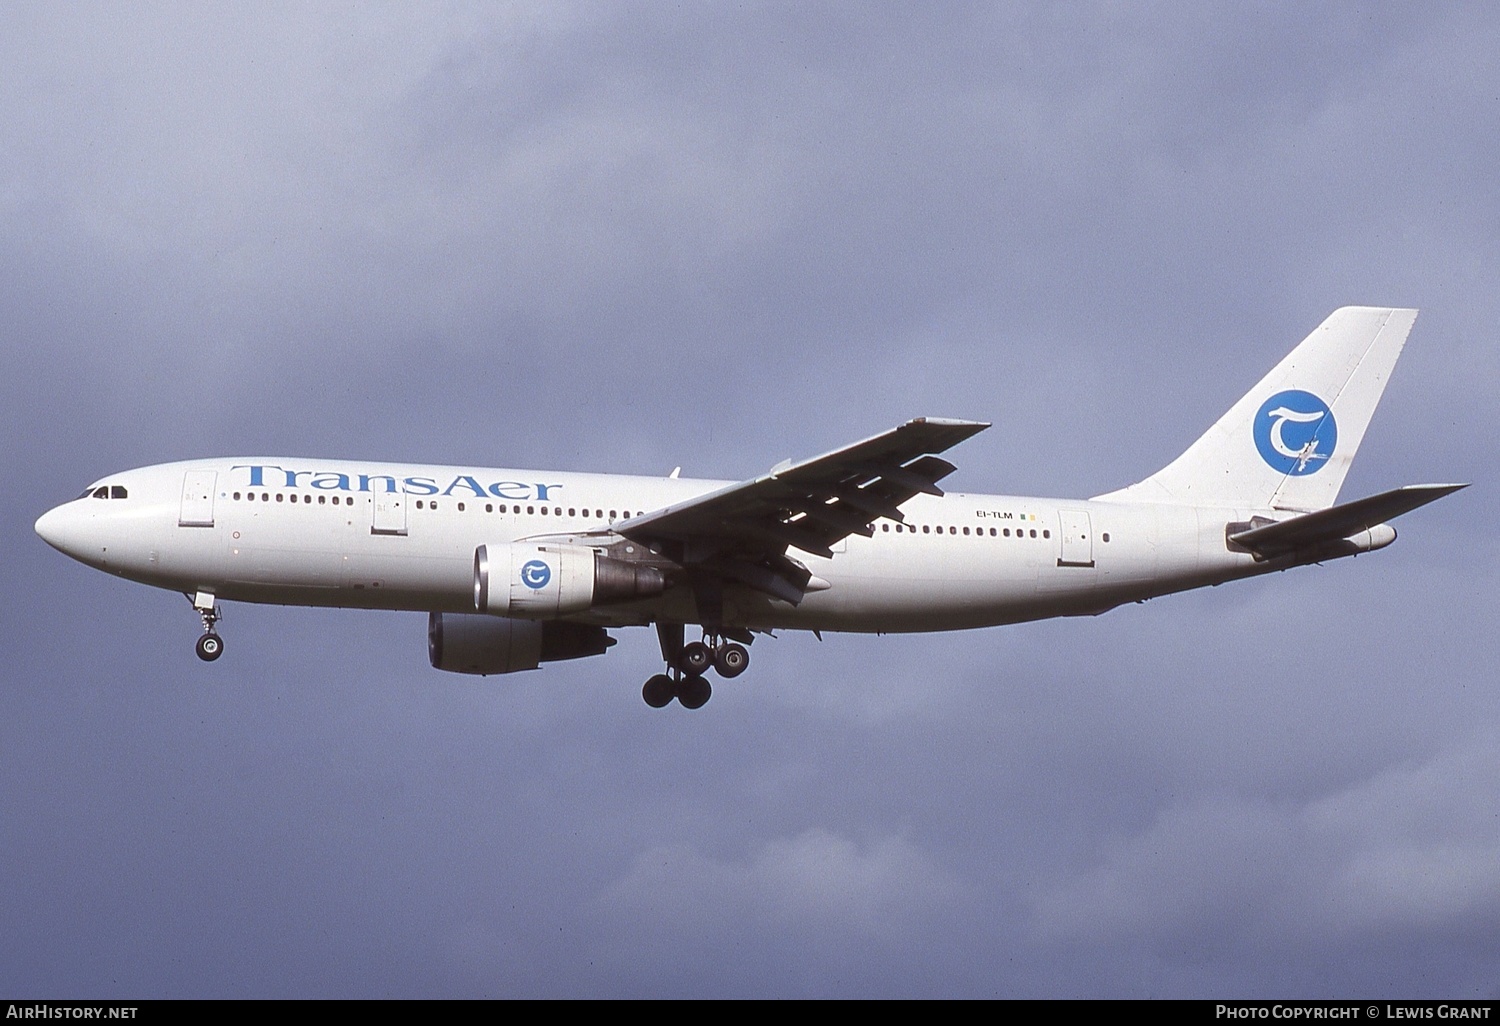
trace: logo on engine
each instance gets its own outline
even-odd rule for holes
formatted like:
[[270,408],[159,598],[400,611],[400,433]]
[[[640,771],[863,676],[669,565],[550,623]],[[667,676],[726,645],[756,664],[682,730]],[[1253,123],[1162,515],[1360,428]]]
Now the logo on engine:
[[524,585],[534,590],[544,588],[550,580],[551,574],[550,567],[544,561],[535,559],[523,564],[520,573],[521,580]]
[[1328,405],[1314,394],[1296,389],[1276,393],[1261,406],[1254,419],[1253,435],[1257,449],[1266,463],[1276,471],[1294,476],[1313,474],[1322,467],[1334,452],[1337,441],[1337,429],[1335,419]]

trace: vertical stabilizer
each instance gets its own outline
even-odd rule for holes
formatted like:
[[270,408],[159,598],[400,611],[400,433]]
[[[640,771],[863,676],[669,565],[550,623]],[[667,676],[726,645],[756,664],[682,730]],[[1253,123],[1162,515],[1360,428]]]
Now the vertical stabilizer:
[[1333,505],[1416,316],[1415,309],[1345,307],[1334,312],[1184,453],[1150,478],[1097,499],[1302,510],[1321,509]]

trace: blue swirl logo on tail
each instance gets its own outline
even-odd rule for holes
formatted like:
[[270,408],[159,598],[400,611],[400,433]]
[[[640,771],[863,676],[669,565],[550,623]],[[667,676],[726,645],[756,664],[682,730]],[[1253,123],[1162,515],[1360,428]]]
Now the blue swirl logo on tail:
[[522,583],[527,587],[537,591],[546,586],[550,580],[551,574],[549,566],[543,560],[535,559],[524,564],[521,568],[520,574]]
[[1253,435],[1257,449],[1267,464],[1278,472],[1299,476],[1315,473],[1324,466],[1335,450],[1337,442],[1336,421],[1327,403],[1312,393],[1295,389],[1280,392],[1270,397],[1259,409],[1253,422]]

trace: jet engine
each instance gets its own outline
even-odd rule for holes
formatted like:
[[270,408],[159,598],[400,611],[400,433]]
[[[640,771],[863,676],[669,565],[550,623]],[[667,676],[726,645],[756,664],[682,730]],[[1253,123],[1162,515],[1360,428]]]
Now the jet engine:
[[502,616],[516,616],[531,619],[548,619],[587,610],[596,606],[658,596],[666,589],[665,574],[657,567],[614,558],[582,544],[522,543],[478,546],[474,557],[474,598],[476,611]]
[[558,621],[545,622],[479,614],[431,612],[429,616],[429,660],[434,668],[452,672],[485,675],[536,669],[541,663],[603,654],[615,641],[602,627]]

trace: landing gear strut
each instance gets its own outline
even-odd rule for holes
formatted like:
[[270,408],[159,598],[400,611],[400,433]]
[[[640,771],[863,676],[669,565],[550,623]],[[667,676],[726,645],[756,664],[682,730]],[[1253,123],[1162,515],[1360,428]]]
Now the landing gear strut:
[[705,633],[703,642],[683,643],[684,624],[658,624],[658,633],[667,672],[652,676],[643,686],[642,697],[652,708],[663,708],[675,698],[686,709],[698,709],[708,702],[713,688],[703,674],[711,668],[725,679],[737,677],[749,666],[749,651],[744,645],[727,640],[716,634]]
[[197,641],[195,648],[198,657],[205,662],[211,662],[219,658],[223,653],[224,643],[215,630],[216,623],[222,618],[222,612],[216,607],[214,594],[199,592],[192,600],[194,607],[199,613],[203,622],[204,632]]

